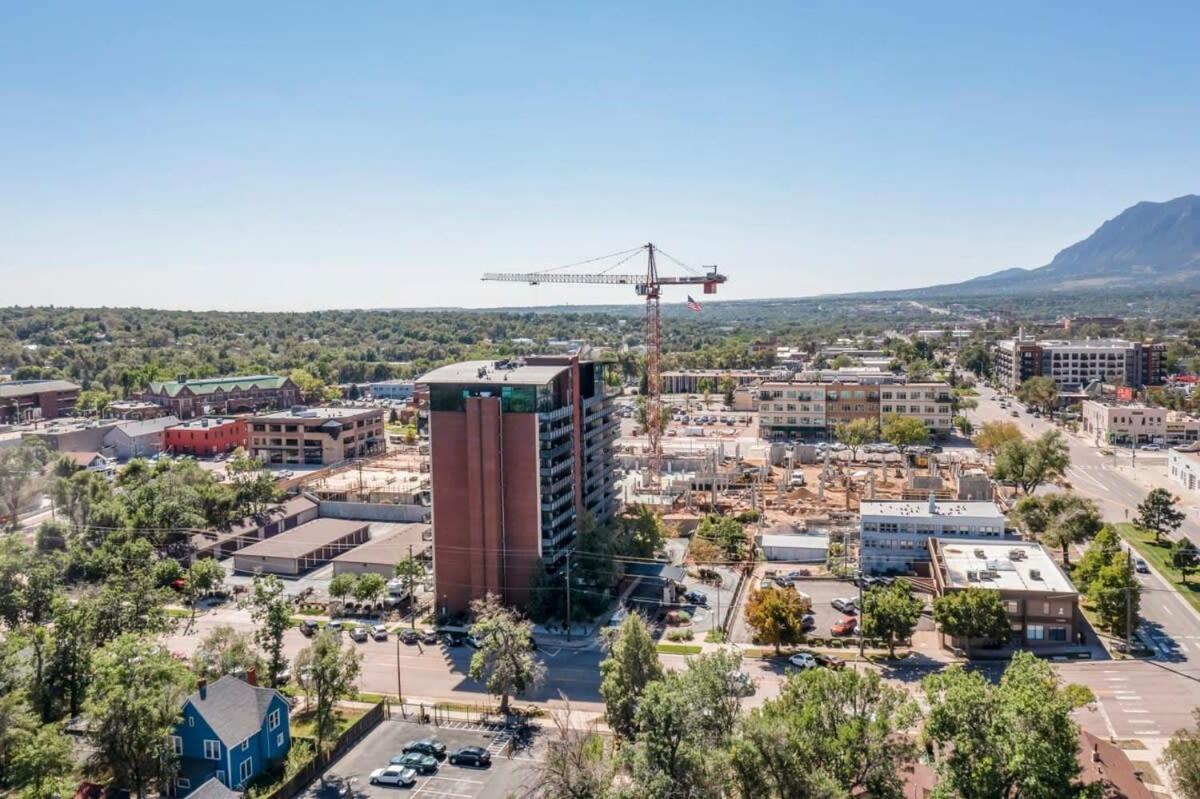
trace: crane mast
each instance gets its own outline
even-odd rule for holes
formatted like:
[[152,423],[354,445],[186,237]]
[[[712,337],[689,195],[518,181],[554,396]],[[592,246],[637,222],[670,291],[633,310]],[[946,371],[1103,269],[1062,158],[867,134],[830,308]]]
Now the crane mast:
[[702,285],[704,294],[713,294],[727,278],[712,267],[702,274],[680,276],[659,276],[656,254],[665,254],[669,260],[675,260],[650,242],[638,248],[582,263],[590,263],[610,257],[626,256],[612,268],[629,260],[640,252],[646,251],[647,264],[645,274],[614,273],[607,271],[592,273],[570,273],[551,270],[525,273],[485,273],[481,279],[488,281],[528,282],[532,286],[542,283],[568,283],[614,285],[633,285],[637,294],[645,298],[645,364],[647,383],[645,398],[645,424],[649,447],[649,456],[645,487],[657,492],[661,487],[663,420],[663,403],[661,393],[662,327],[660,300],[663,286]]

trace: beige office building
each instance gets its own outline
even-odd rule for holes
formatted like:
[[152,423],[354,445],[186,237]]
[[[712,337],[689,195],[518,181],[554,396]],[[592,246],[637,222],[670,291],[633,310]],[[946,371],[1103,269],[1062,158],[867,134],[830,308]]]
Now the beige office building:
[[881,423],[893,414],[909,418],[915,418],[923,422],[933,436],[944,437],[952,433],[954,398],[953,391],[949,385],[943,382],[927,382],[880,386],[880,411]]
[[321,407],[282,411],[252,417],[249,421],[249,444],[250,454],[268,464],[300,464],[329,465],[353,458],[383,452],[386,445],[384,431],[384,408]]

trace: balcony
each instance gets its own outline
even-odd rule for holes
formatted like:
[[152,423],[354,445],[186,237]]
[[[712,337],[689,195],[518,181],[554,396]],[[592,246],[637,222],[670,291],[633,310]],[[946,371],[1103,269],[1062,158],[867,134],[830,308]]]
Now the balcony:
[[573,442],[569,440],[560,444],[549,447],[543,447],[539,452],[539,458],[543,464],[554,461],[560,457],[571,452],[573,446]]
[[552,518],[548,519],[545,517],[549,514],[542,513],[542,528],[544,533],[547,531],[554,531],[561,527],[563,523],[569,521],[573,523],[576,513],[574,507],[571,506]]
[[538,417],[539,423],[551,423],[565,419],[571,418],[573,409],[570,405],[566,405],[558,409],[551,411],[542,412],[538,413]]
[[574,491],[565,491],[563,493],[549,497],[543,497],[540,510],[544,513],[553,513],[574,500]]
[[573,422],[569,421],[565,423],[553,426],[543,426],[539,431],[539,437],[540,441],[545,442],[552,441],[570,434],[574,428]]
[[543,479],[541,488],[543,495],[547,495],[556,493],[573,482],[573,474],[569,473],[551,482]]
[[542,461],[543,465],[539,469],[539,475],[543,478],[549,478],[554,477],[570,470],[573,464],[573,459],[565,458],[556,462],[547,464],[546,460]]

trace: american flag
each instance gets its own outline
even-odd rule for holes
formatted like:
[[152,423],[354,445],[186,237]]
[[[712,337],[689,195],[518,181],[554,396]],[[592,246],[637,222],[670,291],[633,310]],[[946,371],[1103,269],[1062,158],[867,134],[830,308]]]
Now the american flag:
[[694,300],[692,296],[688,295],[686,304],[688,309],[694,312],[701,312],[702,309],[700,303]]

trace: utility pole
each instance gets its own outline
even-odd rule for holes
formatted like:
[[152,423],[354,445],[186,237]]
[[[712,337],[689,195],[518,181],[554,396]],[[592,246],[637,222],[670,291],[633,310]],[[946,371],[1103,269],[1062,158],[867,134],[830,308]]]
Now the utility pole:
[[[1127,584],[1124,589],[1126,600],[1126,641],[1127,653],[1131,658],[1133,654],[1131,639],[1132,631],[1132,586]],[[1126,580],[1129,581],[1132,577],[1132,556],[1131,551],[1127,550],[1127,557]]]
[[397,634],[396,639],[396,664],[397,690],[398,700],[401,704],[401,708],[403,713],[403,698],[401,682],[400,649],[400,638]]
[[409,553],[408,557],[409,563],[407,568],[408,572],[408,599],[410,607],[410,629],[415,629],[415,615],[417,610],[415,602],[415,595],[413,581],[413,568],[414,563],[413,556],[413,547],[411,543],[408,547]]
[[717,625],[717,630],[723,642],[723,623],[721,614],[720,593],[723,583],[723,579],[718,571],[717,576],[718,582],[716,586],[716,605],[717,615],[716,619]]
[[[863,572],[860,566],[856,571],[856,575],[859,591],[858,601],[859,609],[858,639],[859,647],[858,645],[860,659],[864,654],[864,634],[865,610],[863,587]],[[860,554],[860,564],[861,562],[861,552]]]
[[566,577],[566,601],[567,629],[566,636],[568,643],[571,639],[572,618],[571,609],[571,582],[570,577],[571,553],[568,552],[566,560],[565,579]]

